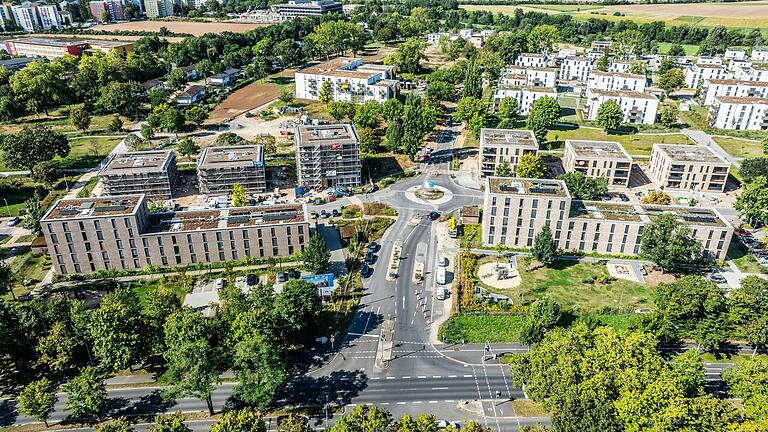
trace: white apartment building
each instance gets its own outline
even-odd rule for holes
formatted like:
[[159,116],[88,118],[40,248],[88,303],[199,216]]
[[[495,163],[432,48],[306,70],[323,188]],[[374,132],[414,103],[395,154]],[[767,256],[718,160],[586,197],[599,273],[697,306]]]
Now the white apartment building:
[[493,108],[495,112],[502,100],[506,98],[513,98],[517,100],[519,109],[519,114],[526,117],[530,112],[532,106],[535,101],[543,97],[548,96],[557,99],[557,92],[554,87],[550,88],[522,86],[505,86],[499,85],[494,94],[494,101]]
[[458,36],[453,34],[449,32],[438,32],[434,33],[430,33],[426,35],[426,39],[427,43],[432,44],[436,44],[440,43],[441,39],[445,37],[446,38],[452,41],[458,39]]
[[768,62],[768,48],[754,48],[751,53],[750,58],[752,61],[761,62]]
[[545,54],[535,53],[521,53],[515,60],[515,65],[520,67],[543,68],[547,68],[548,59]]
[[592,60],[586,57],[578,56],[570,56],[563,59],[560,68],[560,80],[577,81],[586,81],[590,76],[592,69]]
[[738,68],[735,74],[735,78],[741,80],[764,82],[768,82],[768,67],[762,66],[758,66],[750,65],[750,66]]
[[709,109],[709,122],[711,127],[723,129],[742,130],[768,130],[768,98],[717,96]]
[[699,56],[697,59],[696,64],[703,65],[721,65],[723,64],[723,60],[721,57],[707,56]]
[[660,188],[665,190],[716,192],[723,192],[728,178],[730,163],[705,146],[693,145],[654,144],[651,153],[649,163],[649,173],[652,181]]
[[174,13],[173,8],[173,4],[174,4],[172,0],[144,0],[144,4],[145,12],[148,18],[155,18],[168,16],[172,16]]
[[729,60],[747,60],[749,57],[745,50],[737,49],[727,49],[724,54],[724,59]]
[[761,98],[768,98],[768,82],[749,81],[729,79],[730,80],[705,80],[701,91],[704,105],[713,105],[715,97],[722,96]]
[[522,156],[526,154],[538,154],[539,145],[534,135],[530,130],[495,129],[485,128],[481,130],[480,141],[480,147],[478,161],[478,177],[482,178],[496,175],[496,168],[501,164],[505,162],[509,164],[512,171],[516,171]]
[[395,79],[395,67],[382,65],[364,65],[362,59],[339,57],[326,62],[309,66],[295,71],[295,97],[302,99],[318,100],[320,93],[325,82],[330,84],[333,101],[344,101],[358,103],[362,103],[368,100],[373,100],[381,103],[397,96],[399,89],[399,83]]
[[15,5],[11,7],[14,19],[19,26],[27,32],[35,32],[40,26],[36,8],[30,5],[27,6]]
[[578,172],[588,177],[595,178],[606,178],[608,185],[624,187],[629,186],[631,172],[633,160],[629,154],[618,142],[575,140],[566,140],[563,162],[565,172]]
[[703,83],[704,80],[711,79],[729,79],[734,76],[721,64],[716,64],[698,63],[691,66],[686,70],[685,85],[689,88],[696,88]]
[[474,35],[474,30],[471,28],[464,28],[459,30],[459,37],[463,39],[467,40],[472,37],[473,33]]
[[609,65],[608,72],[621,73],[630,73],[631,67],[631,63],[626,61],[614,61]]
[[618,103],[624,114],[623,123],[638,124],[655,124],[658,106],[658,99],[653,94],[627,91],[618,91],[588,90],[587,95],[587,100],[584,109],[584,118],[588,120],[596,120],[599,107],[605,102],[609,100],[614,100]]
[[622,91],[645,92],[646,77],[642,75],[623,73],[593,71],[589,77],[587,85],[588,90]]
[[742,69],[749,68],[753,65],[751,60],[730,60],[727,66],[728,71],[734,74],[738,74]]
[[557,70],[553,68],[525,67],[523,66],[507,66],[503,72],[499,80],[499,85],[514,86],[547,87],[556,87]]
[[52,28],[59,29],[61,28],[63,24],[62,19],[57,6],[53,5],[37,5],[36,7],[38,15],[40,22],[40,27],[45,30],[52,29]]

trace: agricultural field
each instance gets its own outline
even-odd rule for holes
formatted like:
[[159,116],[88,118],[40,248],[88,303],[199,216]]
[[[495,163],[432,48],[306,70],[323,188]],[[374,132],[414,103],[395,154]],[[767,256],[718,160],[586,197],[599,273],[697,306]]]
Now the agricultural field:
[[601,18],[614,21],[631,20],[642,23],[657,21],[663,21],[669,25],[679,25],[686,24],[707,27],[712,27],[720,25],[733,28],[768,28],[768,1],[762,0],[751,2],[725,3],[698,3],[694,6],[687,4],[636,4],[601,6],[597,5],[528,5],[521,7],[514,5],[462,5],[461,7],[470,10],[486,10],[497,13],[513,14],[515,9],[520,8],[526,11],[535,11],[554,14],[563,13],[572,15],[575,19],[584,20],[592,18]]
[[159,32],[161,28],[165,28],[169,31],[175,33],[183,33],[198,36],[208,33],[214,33],[218,34],[226,31],[238,33],[243,33],[267,25],[260,23],[241,23],[219,22],[170,21],[154,21],[147,20],[143,21],[124,22],[120,23],[94,26],[92,30],[99,31],[136,31]]

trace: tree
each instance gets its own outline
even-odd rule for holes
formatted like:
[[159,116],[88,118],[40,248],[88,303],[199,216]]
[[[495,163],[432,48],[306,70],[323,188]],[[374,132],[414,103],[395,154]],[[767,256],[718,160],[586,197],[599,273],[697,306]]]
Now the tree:
[[526,125],[528,129],[532,131],[537,141],[541,144],[546,142],[548,131],[552,124],[541,114],[537,112],[531,112],[526,120]]
[[678,123],[679,111],[677,107],[673,105],[663,104],[659,110],[659,120],[661,124],[665,127],[670,128],[675,127]]
[[355,117],[357,108],[354,103],[350,102],[339,102],[333,101],[328,103],[328,112],[335,120],[339,121],[346,117],[351,119]]
[[54,405],[58,399],[56,395],[56,386],[46,378],[41,378],[40,380],[34,381],[27,385],[21,392],[18,399],[19,407],[21,412],[38,420],[43,421],[46,427],[49,427],[47,420],[54,409]]
[[379,122],[379,114],[382,106],[377,102],[373,100],[368,100],[358,107],[354,116],[354,122],[356,126],[371,128],[377,127]]
[[313,32],[305,39],[310,41],[322,55],[328,56],[335,53],[340,54],[350,49],[354,55],[363,48],[366,40],[366,36],[362,28],[355,23],[344,21],[325,21],[315,27]]
[[738,363],[732,368],[730,368],[723,373],[723,377],[730,387],[730,391],[733,396],[743,399],[746,413],[748,418],[754,419],[763,422],[768,421],[768,409],[766,403],[768,400],[768,386],[768,360],[763,356],[758,357],[756,356]]
[[311,282],[300,279],[292,279],[285,284],[283,290],[276,296],[274,304],[274,311],[281,329],[287,341],[303,341],[310,340],[316,332],[317,319],[322,310],[322,306],[315,286]]
[[161,88],[154,88],[149,91],[147,95],[147,99],[151,106],[155,107],[163,103],[167,103],[171,92],[167,89]]
[[412,426],[417,426],[416,428],[408,429],[403,428],[404,424],[398,425],[396,429],[389,429],[393,419],[391,413],[386,410],[374,406],[364,405],[356,406],[349,414],[342,416],[334,426],[329,429],[329,432],[363,431],[368,432],[385,432],[388,430],[404,431],[409,430],[414,431],[418,430],[427,432],[427,429],[418,428],[418,424]]
[[108,126],[108,130],[112,132],[118,132],[122,130],[123,126],[123,122],[118,114],[115,114]]
[[517,119],[519,111],[519,104],[516,98],[506,97],[508,98],[503,98],[499,104],[497,111],[497,115],[501,121],[510,121],[513,123]]
[[63,386],[64,393],[68,393],[65,406],[69,411],[71,416],[76,419],[89,419],[91,420],[99,418],[101,413],[107,407],[107,395],[103,377],[95,368],[89,367],[81,368],[79,374]]
[[552,25],[545,24],[534,27],[533,29],[528,35],[528,49],[532,52],[552,52],[555,48],[556,44],[560,41],[560,35],[558,29]]
[[643,198],[642,203],[645,204],[670,205],[671,201],[671,197],[663,191],[653,191]]
[[[154,418],[154,424],[150,426],[150,432],[193,432],[184,422],[185,419],[183,414],[176,412],[178,413],[163,415],[159,415]],[[216,424],[211,426],[213,430],[216,426]],[[266,432],[257,430],[253,432]],[[241,429],[233,429],[236,430],[243,430]],[[225,414],[222,418],[223,418],[227,415]],[[220,430],[219,432],[225,432]]]
[[302,59],[302,54],[300,46],[292,39],[284,39],[276,44],[273,49],[273,53],[278,57],[283,67],[288,67],[299,63]]
[[325,241],[322,236],[316,233],[310,239],[302,254],[302,259],[306,270],[314,274],[326,272],[330,258],[330,252]]
[[211,432],[238,432],[242,431],[259,432],[266,432],[267,430],[264,420],[258,413],[251,409],[247,408],[242,409],[226,411],[217,422],[211,426]]
[[671,69],[677,68],[677,62],[674,58],[668,57],[664,57],[666,58],[663,58],[659,65],[658,71],[657,72],[659,76],[662,75]]
[[404,109],[403,120],[403,136],[401,141],[404,152],[412,159],[422,145],[425,132],[421,121],[422,111],[422,98],[412,92],[407,95]]
[[529,178],[541,178],[547,173],[547,169],[540,155],[528,153],[522,155],[515,173],[516,177]]
[[603,177],[596,178],[588,177],[579,172],[564,173],[556,178],[563,180],[566,184],[568,190],[575,199],[588,200],[600,200],[608,193],[608,188],[607,179]]
[[403,134],[403,129],[401,121],[397,119],[390,122],[387,128],[386,135],[386,146],[388,150],[393,152],[399,150],[402,142]]
[[691,263],[700,256],[701,246],[697,240],[693,238],[688,225],[679,223],[675,215],[667,213],[658,216],[649,224],[645,225],[641,238],[641,255],[645,258],[654,262],[665,270],[671,269],[674,265]]
[[164,390],[163,395],[166,399],[173,399],[192,396],[206,401],[210,414],[214,415],[214,409],[211,397],[214,389],[220,382],[220,376],[224,354],[217,340],[215,322],[188,308],[183,308],[168,317],[165,326],[165,339],[167,348],[164,354],[167,366],[166,376],[168,376],[170,385]]
[[36,350],[39,355],[39,362],[58,372],[64,371],[73,361],[78,343],[75,336],[64,322],[56,322],[51,327],[48,334],[38,340]]
[[112,18],[109,12],[109,11],[104,10],[106,11],[103,11],[100,17],[100,22],[104,23],[108,23],[112,21]]
[[89,113],[82,107],[75,107],[70,112],[70,118],[72,125],[79,130],[83,131],[87,130],[90,126],[91,122],[91,117]]
[[128,368],[136,361],[140,359],[143,351],[144,333],[145,323],[141,318],[141,308],[139,300],[133,292],[128,289],[118,289],[105,296],[99,307],[92,312],[89,327],[93,343],[93,353],[99,358],[101,365],[110,370],[118,370]]
[[752,225],[758,220],[768,222],[768,178],[764,176],[760,176],[753,179],[744,186],[742,192],[736,197],[736,201],[734,207],[739,213],[740,217]]
[[293,102],[295,97],[293,93],[289,91],[285,90],[283,90],[279,96],[278,99],[283,103],[287,105],[291,105]]
[[160,104],[154,108],[152,112],[147,119],[147,123],[154,128],[158,128],[163,129],[169,132],[179,132],[183,126],[185,119],[183,114],[175,108],[167,104]]
[[155,132],[154,127],[149,125],[150,124],[143,124],[141,127],[141,135],[147,140],[151,140],[155,138]]
[[66,100],[68,90],[66,84],[62,77],[64,71],[59,63],[40,61],[33,61],[11,76],[9,83],[13,94],[22,103],[26,110],[35,114],[39,114],[43,112],[47,115],[49,109],[56,107]]
[[522,342],[528,344],[534,344],[540,342],[549,330],[553,329],[559,322],[562,316],[561,308],[559,304],[551,299],[547,296],[538,299],[531,305],[527,319],[522,331]]
[[0,261],[0,293],[10,293],[15,300],[15,295],[13,289],[15,282],[15,275],[8,264],[3,261]]
[[456,96],[456,91],[454,85],[448,82],[442,81],[432,81],[427,85],[426,92],[427,97],[437,101],[451,101],[455,100]]
[[694,332],[701,322],[707,318],[719,318],[726,310],[727,305],[724,295],[716,285],[697,276],[687,276],[678,279],[671,283],[657,285],[652,292],[652,298],[657,308],[657,312],[662,318],[675,326],[676,330],[682,334]]
[[36,191],[33,196],[25,201],[24,210],[24,217],[21,223],[21,227],[28,229],[38,236],[42,235],[42,229],[40,221],[45,214],[46,210],[41,203],[42,199]]
[[369,127],[362,127],[357,130],[358,133],[359,143],[361,153],[368,154],[376,154],[379,146],[379,138],[375,130]]
[[685,74],[681,69],[677,68],[672,68],[660,75],[657,82],[657,86],[666,92],[667,96],[685,85]]
[[533,257],[544,265],[549,265],[553,263],[557,256],[557,252],[548,221],[539,233],[536,234],[534,241],[532,252]]
[[233,369],[239,383],[235,390],[244,402],[255,405],[262,410],[269,408],[280,386],[285,382],[287,375],[284,365],[281,360],[280,353],[278,348],[262,338],[252,336],[237,343],[235,349]]
[[605,131],[618,129],[624,119],[624,115],[618,103],[614,99],[609,99],[602,103],[598,109],[597,116],[597,123],[605,129]]
[[762,144],[761,142],[762,150],[763,154],[768,154],[768,138],[764,138],[766,139],[763,139]]
[[750,158],[743,160],[740,169],[740,174],[743,182],[748,183],[752,182],[756,178],[760,176],[768,178],[768,156],[763,156],[765,157]]
[[100,424],[95,427],[96,432],[136,432],[131,423],[124,417],[119,417],[119,418],[108,421],[104,423]]
[[333,96],[330,82],[326,81],[323,81],[319,95],[319,101],[328,105],[333,98]]
[[52,162],[45,161],[39,162],[33,167],[31,174],[33,180],[37,182],[43,183],[47,189],[52,189],[54,181],[58,178],[58,170],[50,163]]
[[465,74],[464,82],[464,86],[462,94],[462,98],[475,98],[479,99],[482,98],[482,78],[480,70],[476,60],[474,58],[468,62]]
[[184,116],[186,120],[193,123],[199,127],[204,121],[208,119],[209,115],[208,110],[199,105],[193,105],[184,112]]
[[685,56],[685,51],[682,45],[676,43],[671,45],[670,46],[668,50],[667,55],[671,57],[678,57]]
[[231,200],[233,207],[243,207],[248,205],[248,199],[244,188],[239,182],[235,182],[232,187]]
[[535,112],[541,114],[549,123],[549,127],[560,119],[561,108],[554,97],[545,96],[536,100],[531,107],[531,112]]
[[190,137],[185,137],[177,146],[177,151],[183,156],[187,157],[192,156],[200,152],[200,148]]
[[416,73],[420,71],[421,67],[420,62],[424,57],[424,52],[427,46],[426,43],[417,38],[410,38],[400,45],[395,53],[388,56],[385,60],[385,64],[391,64],[397,66],[398,70],[407,73]]
[[53,130],[49,127],[40,125],[33,126],[25,126],[20,132],[6,134],[0,143],[3,151],[2,158],[6,165],[13,168],[20,167],[31,171],[38,162],[48,162],[57,157],[66,157],[71,150],[66,136]]
[[594,67],[597,71],[606,72],[608,71],[610,64],[608,57],[609,56],[603,56],[601,57],[595,62]]
[[139,84],[135,82],[111,82],[101,88],[101,94],[96,104],[106,112],[119,114],[134,118],[139,114],[141,106],[142,95],[144,91],[143,87]]
[[508,161],[503,161],[497,166],[495,171],[495,175],[499,177],[513,177],[514,173]]
[[165,83],[167,87],[176,90],[180,89],[187,81],[187,73],[183,69],[179,68],[174,68],[169,72]]
[[306,417],[297,414],[291,413],[287,417],[283,418],[279,425],[278,424],[277,432],[312,432],[314,429],[310,426]]

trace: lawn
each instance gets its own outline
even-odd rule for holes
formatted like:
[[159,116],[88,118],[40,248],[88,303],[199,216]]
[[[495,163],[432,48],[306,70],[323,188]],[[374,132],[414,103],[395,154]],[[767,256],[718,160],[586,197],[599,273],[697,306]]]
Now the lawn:
[[550,149],[561,148],[564,146],[564,141],[570,139],[608,141],[615,141],[620,143],[632,156],[649,156],[654,143],[675,144],[693,144],[686,135],[677,133],[669,134],[624,134],[606,133],[604,130],[595,128],[570,128],[558,126],[548,132],[547,139]]
[[482,247],[482,233],[481,226],[477,224],[464,224],[462,228],[463,233],[460,240],[462,248],[477,248]]
[[744,158],[765,156],[764,155],[761,142],[751,140],[727,137],[716,136],[712,139],[733,157]]
[[[681,44],[681,45],[685,52],[685,55],[690,56],[696,55],[699,50],[699,46],[697,45],[685,44]],[[667,42],[658,43],[660,52],[666,54],[670,48],[674,44]]]
[[742,272],[749,273],[768,273],[768,267],[762,266],[757,262],[753,255],[744,251],[736,240],[732,240],[728,250],[727,255]]
[[439,339],[445,343],[479,343],[488,341],[493,343],[512,342],[519,341],[521,328],[527,317],[523,315],[460,315],[451,318],[442,325],[439,332]]
[[57,159],[54,161],[56,166],[60,168],[85,168],[97,166],[121,140],[121,138],[95,137],[70,139],[70,154],[66,157],[62,159]]
[[16,296],[23,295],[29,292],[34,285],[42,280],[51,267],[50,259],[47,254],[39,255],[33,255],[28,249],[25,253],[13,257],[10,261],[9,265],[15,277],[15,284],[13,289]]
[[[566,260],[558,260],[548,268],[543,266],[528,270],[524,259],[518,258],[518,267],[521,272],[521,285],[514,290],[521,294],[525,302],[531,302],[545,295],[562,304],[579,308],[587,308],[606,307],[616,309],[647,307],[651,304],[649,287],[642,284],[625,280],[611,278],[604,264],[581,262]],[[594,282],[595,278],[604,278],[604,283]]]

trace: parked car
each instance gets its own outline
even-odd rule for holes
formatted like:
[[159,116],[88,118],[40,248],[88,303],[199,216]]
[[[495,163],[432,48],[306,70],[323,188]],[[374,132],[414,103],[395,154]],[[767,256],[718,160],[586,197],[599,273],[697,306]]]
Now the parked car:
[[246,275],[246,283],[248,286],[252,286],[257,284],[259,280],[258,279],[257,275],[253,274],[250,274]]
[[447,292],[446,293],[446,289],[440,288],[438,288],[436,294],[437,301],[438,300],[445,300]]
[[374,253],[378,250],[378,246],[376,242],[371,242],[368,246],[368,252]]
[[629,201],[629,197],[625,194],[624,193],[620,193],[619,196],[620,199],[625,202]]
[[448,261],[447,257],[443,256],[438,256],[437,261],[438,268],[439,267],[447,267],[448,265]]
[[375,260],[375,256],[373,253],[369,252],[368,252],[365,257],[365,263],[369,265],[373,264]]
[[224,288],[224,287],[226,283],[225,279],[221,278],[217,278],[216,280],[215,278],[214,284],[215,288],[219,290]]
[[323,218],[328,218],[330,215],[327,210],[324,209],[320,211],[320,217]]
[[288,278],[287,277],[286,273],[282,272],[278,272],[276,276],[277,282],[278,282],[282,283],[287,281]]
[[22,220],[17,216],[13,216],[15,217],[11,217],[8,221],[8,225],[11,226],[15,226]]
[[340,217],[341,215],[340,211],[337,209],[333,209],[331,213],[333,217]]
[[720,274],[713,274],[708,276],[708,278],[711,282],[721,284],[721,283],[725,283],[728,281]]
[[430,212],[428,216],[429,218],[430,219],[434,221],[435,220],[439,219],[440,215],[440,213],[435,211],[431,212]]
[[361,271],[361,277],[366,278],[370,276],[371,272],[371,268],[368,264],[364,263],[361,267],[360,273]]

